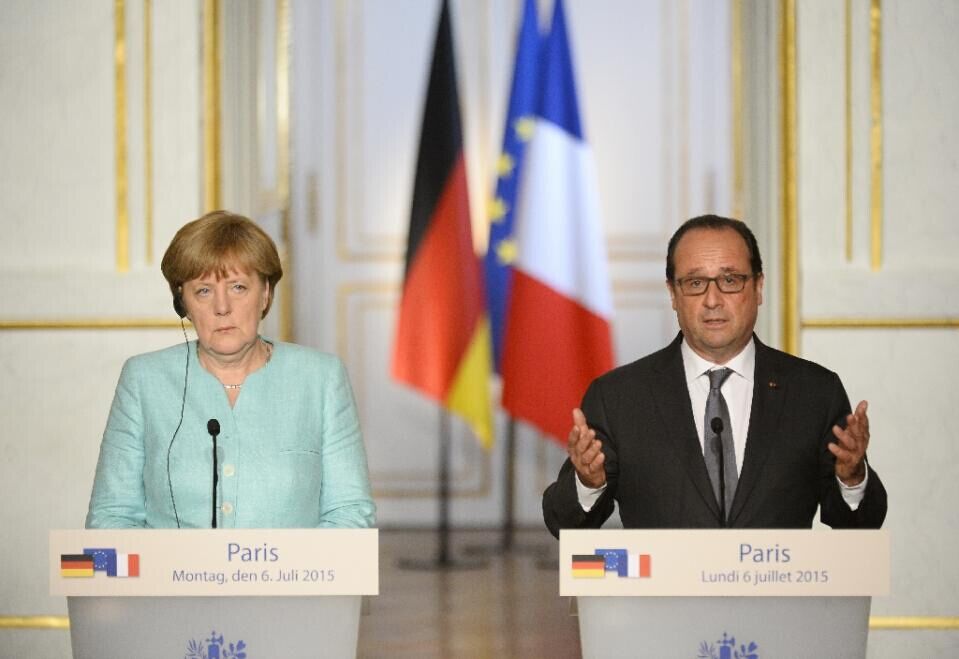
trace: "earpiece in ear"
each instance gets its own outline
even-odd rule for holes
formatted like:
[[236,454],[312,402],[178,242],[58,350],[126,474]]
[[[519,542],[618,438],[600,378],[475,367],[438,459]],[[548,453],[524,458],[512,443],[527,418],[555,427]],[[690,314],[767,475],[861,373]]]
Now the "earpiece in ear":
[[186,318],[187,314],[182,298],[182,288],[180,288],[173,298],[173,307],[175,311],[180,318]]

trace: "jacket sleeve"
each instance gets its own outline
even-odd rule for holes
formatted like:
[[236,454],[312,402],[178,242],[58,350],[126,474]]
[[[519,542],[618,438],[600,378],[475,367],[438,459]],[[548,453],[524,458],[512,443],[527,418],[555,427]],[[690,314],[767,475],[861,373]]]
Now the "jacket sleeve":
[[375,526],[375,506],[371,495],[366,456],[353,395],[345,368],[340,361],[336,359],[329,386],[325,388],[323,404],[322,471],[322,484],[320,494],[320,527],[366,528]]
[[611,436],[599,384],[594,380],[584,396],[581,406],[589,427],[596,431],[596,436],[601,442],[605,460],[604,464],[607,478],[606,488],[589,512],[584,511],[579,502],[576,486],[576,472],[571,462],[568,458],[561,467],[557,480],[544,491],[542,504],[545,523],[552,534],[558,538],[560,529],[593,528],[600,528],[614,511],[616,489],[618,478],[618,463],[614,440]]
[[833,375],[834,383],[827,418],[827,423],[820,441],[821,472],[820,516],[822,523],[837,529],[880,528],[887,513],[887,493],[877,473],[867,463],[868,479],[863,498],[856,510],[852,510],[843,498],[835,473],[835,456],[828,450],[828,444],[836,441],[832,431],[833,425],[846,426],[846,417],[851,410],[847,395],[838,376]]
[[145,526],[146,517],[144,479],[144,431],[143,414],[135,366],[128,360],[121,372],[102,439],[92,492],[85,524],[86,528],[133,528]]

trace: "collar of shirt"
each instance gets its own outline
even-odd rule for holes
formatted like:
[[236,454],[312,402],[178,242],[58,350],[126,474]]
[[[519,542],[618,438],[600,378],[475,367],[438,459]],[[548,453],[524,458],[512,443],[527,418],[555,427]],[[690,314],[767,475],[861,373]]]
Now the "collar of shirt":
[[708,377],[703,377],[708,371],[721,367],[731,368],[733,374],[742,378],[752,386],[755,372],[755,356],[756,352],[755,343],[753,339],[748,342],[744,349],[725,364],[721,365],[716,364],[700,356],[692,349],[684,337],[681,346],[686,382],[690,389],[694,386],[701,388],[708,393]]
[[755,342],[751,339],[740,353],[723,365],[717,365],[696,354],[684,339],[681,348],[687,385],[696,429],[701,446],[705,445],[704,413],[709,391],[708,371],[721,366],[730,368],[734,371],[723,384],[722,391],[729,410],[732,436],[736,455],[737,471],[741,472],[745,450],[751,408],[753,385],[755,374]]

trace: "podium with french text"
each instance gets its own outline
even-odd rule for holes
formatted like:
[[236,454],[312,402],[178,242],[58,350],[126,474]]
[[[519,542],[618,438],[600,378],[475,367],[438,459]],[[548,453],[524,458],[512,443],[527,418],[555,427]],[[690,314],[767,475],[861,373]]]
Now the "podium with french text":
[[889,533],[881,530],[725,530],[563,530],[560,536],[560,595],[575,597],[584,659],[626,657],[696,657],[700,659],[763,659],[767,657],[866,657],[871,596],[889,595]]
[[379,594],[377,529],[222,529],[218,530],[55,530],[50,532],[50,594],[67,597],[73,655],[74,659],[149,658],[184,657],[188,659],[254,659],[258,657],[356,657],[362,596]]

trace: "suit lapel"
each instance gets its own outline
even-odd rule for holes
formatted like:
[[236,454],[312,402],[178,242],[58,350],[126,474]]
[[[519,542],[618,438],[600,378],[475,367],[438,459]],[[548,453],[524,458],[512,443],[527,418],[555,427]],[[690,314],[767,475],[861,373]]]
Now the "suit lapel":
[[682,334],[663,352],[657,368],[661,375],[662,386],[653,388],[652,393],[657,407],[669,435],[669,445],[676,451],[681,464],[685,465],[689,477],[703,500],[719,521],[719,506],[711,486],[695,424],[685,374],[681,350]]
[[755,487],[761,478],[764,466],[774,442],[786,394],[787,384],[774,353],[754,337],[756,352],[753,393],[743,465],[729,516],[729,526],[733,525]]

